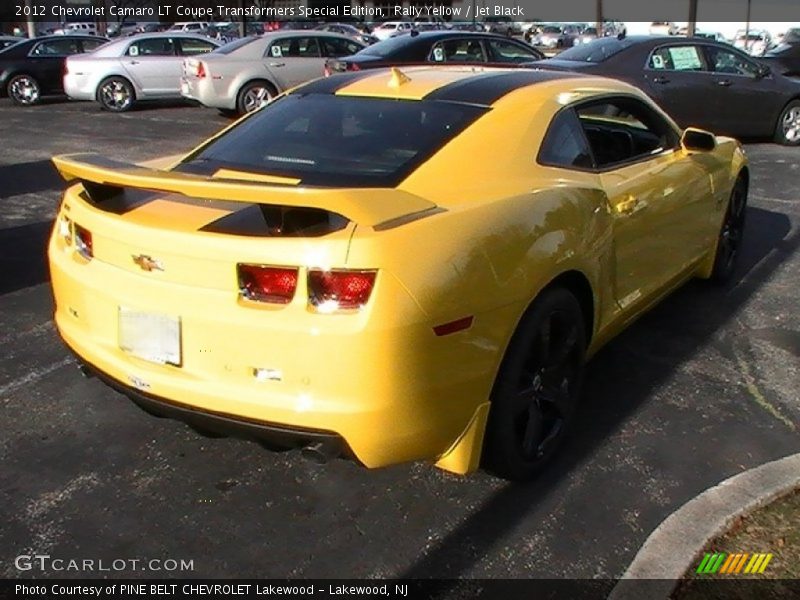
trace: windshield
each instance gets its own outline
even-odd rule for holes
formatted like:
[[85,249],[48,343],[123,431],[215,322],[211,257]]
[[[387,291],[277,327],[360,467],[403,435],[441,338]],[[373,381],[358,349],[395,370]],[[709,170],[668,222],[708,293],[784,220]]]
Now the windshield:
[[556,34],[561,33],[561,28],[552,26],[542,27],[542,32],[545,33],[552,33]]
[[590,44],[583,44],[579,46],[575,46],[563,52],[557,56],[558,60],[567,60],[581,62],[599,63],[627,48],[635,43],[628,38],[620,40],[616,38],[603,38],[595,41]]
[[212,174],[223,167],[298,179],[305,185],[334,186],[393,186],[485,112],[486,108],[433,101],[407,101],[391,99],[347,97],[325,94],[297,94],[286,96],[265,107],[198,151],[179,167],[179,171]]

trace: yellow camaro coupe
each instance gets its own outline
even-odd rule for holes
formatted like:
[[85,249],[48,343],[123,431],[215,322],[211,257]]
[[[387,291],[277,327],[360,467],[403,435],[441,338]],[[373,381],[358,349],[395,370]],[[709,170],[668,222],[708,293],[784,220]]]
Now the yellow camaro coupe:
[[691,128],[683,131],[642,92],[619,81],[557,72],[426,68],[353,72],[311,82],[284,95],[169,164],[130,165],[87,153],[53,158],[68,185],[48,247],[58,331],[86,368],[154,413],[179,418],[204,431],[225,430],[304,450],[317,457],[348,456],[371,468],[424,458],[449,471],[466,474],[482,464],[502,478],[528,479],[548,461],[570,429],[585,360],[662,297],[692,277],[726,280],[732,273],[742,237],[749,175],[745,156],[737,141]]

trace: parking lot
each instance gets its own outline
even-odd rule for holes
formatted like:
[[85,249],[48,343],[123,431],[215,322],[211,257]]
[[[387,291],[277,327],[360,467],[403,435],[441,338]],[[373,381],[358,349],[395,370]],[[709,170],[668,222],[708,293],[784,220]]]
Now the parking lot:
[[468,477],[453,476],[421,463],[370,471],[340,459],[323,466],[307,462],[297,451],[276,453],[246,441],[204,438],[180,423],[152,418],[96,379],[84,379],[55,332],[44,247],[63,185],[48,161],[54,154],[91,151],[121,160],[138,161],[184,151],[231,121],[210,110],[176,104],[145,108],[121,115],[100,112],[94,103],[53,102],[23,110],[0,100],[0,395],[5,433],[0,439],[0,490],[5,516],[0,525],[1,576],[93,576],[89,573],[15,569],[14,558],[22,554],[45,554],[66,559],[181,559],[193,561],[193,571],[168,575],[206,577],[371,577],[614,578],[622,573],[652,530],[669,514],[704,489],[747,468],[800,450],[800,319],[796,288],[800,277],[800,149],[748,143],[752,178],[742,269],[733,284],[721,289],[697,281],[678,291],[604,349],[590,364],[581,411],[573,439],[539,479],[529,485],[512,485],[481,472]]

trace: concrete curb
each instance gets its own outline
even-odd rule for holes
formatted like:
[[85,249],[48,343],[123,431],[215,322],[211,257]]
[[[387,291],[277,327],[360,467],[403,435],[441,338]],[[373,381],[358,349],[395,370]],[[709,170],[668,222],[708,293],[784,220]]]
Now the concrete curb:
[[650,580],[647,585],[648,599],[668,598],[684,573],[693,565],[707,542],[727,531],[735,519],[762,506],[800,486],[800,454],[795,454],[740,473],[707,490],[688,502],[664,520],[650,535],[622,577],[609,596],[609,600],[640,600],[642,588],[634,584],[626,584],[626,580]]

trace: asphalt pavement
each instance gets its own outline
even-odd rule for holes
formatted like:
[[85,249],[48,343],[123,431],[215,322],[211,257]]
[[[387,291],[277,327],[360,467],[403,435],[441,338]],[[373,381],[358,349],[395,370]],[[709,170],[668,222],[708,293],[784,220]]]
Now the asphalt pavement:
[[[512,486],[481,472],[461,478],[418,463],[370,471],[341,459],[322,466],[307,462],[296,451],[276,453],[246,441],[204,438],[180,423],[151,417],[95,379],[84,379],[54,330],[44,246],[63,186],[49,160],[53,154],[92,151],[117,159],[136,161],[184,151],[230,122],[212,110],[164,104],[121,115],[100,112],[94,104],[56,102],[22,110],[0,100],[0,400],[3,434],[0,438],[0,577],[162,575],[208,577],[411,577],[601,578],[621,576],[650,532],[670,513],[707,488],[750,467],[800,451],[800,316],[796,294],[800,273],[800,150],[765,144],[747,144],[753,173],[740,277],[724,289],[695,281],[680,289],[598,354],[589,366],[584,399],[574,437],[538,481]],[[15,568],[16,556],[41,553],[62,559],[180,559],[192,561],[193,571],[165,573],[125,570],[93,573]]]

